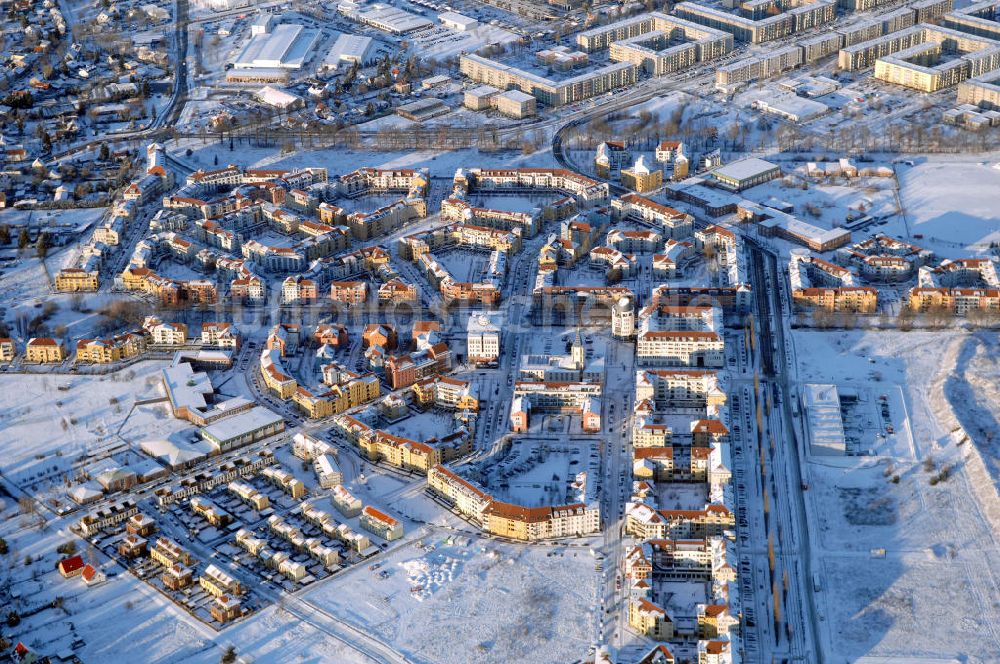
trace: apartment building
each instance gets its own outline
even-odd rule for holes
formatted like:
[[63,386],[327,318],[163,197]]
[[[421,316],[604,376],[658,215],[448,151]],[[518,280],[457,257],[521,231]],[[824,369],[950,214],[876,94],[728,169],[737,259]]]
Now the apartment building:
[[9,363],[13,361],[17,353],[16,343],[11,338],[0,338],[0,362]]
[[993,288],[934,288],[916,287],[910,290],[908,301],[908,306],[912,311],[923,312],[939,311],[961,316],[967,315],[974,312],[992,314],[1000,313],[1000,290]]
[[856,286],[852,287],[810,287],[793,290],[793,304],[798,307],[818,309],[835,312],[871,314],[876,312],[878,307],[878,292],[875,288]]
[[469,316],[466,331],[466,354],[467,360],[480,366],[491,366],[497,363],[501,348],[501,337],[498,316],[487,313],[477,313]]
[[456,172],[453,181],[456,192],[467,192],[530,193],[537,190],[546,191],[557,191],[572,197],[579,203],[593,204],[606,202],[609,197],[609,185],[566,169],[548,168],[517,168],[495,169],[473,168]]
[[636,402],[641,403],[647,400],[656,406],[656,410],[678,407],[690,407],[697,408],[723,406],[727,398],[725,391],[719,385],[718,376],[715,371],[699,370],[684,370],[648,369],[637,371],[635,386]]
[[315,281],[300,275],[293,275],[286,278],[282,283],[282,302],[286,304],[310,304],[316,302],[318,298],[318,289]]
[[638,68],[632,63],[618,62],[570,77],[561,79],[547,78],[537,74],[473,54],[467,54],[460,57],[460,70],[462,74],[473,80],[501,90],[515,88],[534,97],[541,103],[555,107],[579,101],[634,84],[637,80]]
[[118,542],[117,550],[120,555],[128,559],[135,559],[146,555],[148,551],[148,541],[144,538],[134,534],[128,534]]
[[398,520],[369,505],[362,509],[359,522],[361,527],[371,532],[388,541],[391,541],[402,538],[404,533],[403,526]]
[[120,361],[141,355],[146,349],[146,335],[134,333],[126,333],[109,339],[83,339],[77,342],[76,351],[76,360],[81,363],[106,364]]
[[478,412],[479,406],[478,391],[474,383],[442,375],[438,375],[419,381],[412,386],[416,404],[424,406],[430,405],[451,410]]
[[[835,18],[836,8],[836,0],[817,0],[813,2],[797,2],[799,1],[758,3],[760,11],[752,11],[750,17],[740,13],[731,13],[723,9],[691,2],[682,2],[674,6],[673,13],[678,17],[694,23],[731,33],[736,41],[756,44],[783,38],[794,33],[831,22]],[[781,13],[773,13],[775,8]]]
[[559,538],[591,534],[600,531],[600,514],[598,505],[573,504],[569,505],[530,508],[494,500],[483,510],[483,526],[486,531],[497,536],[526,541],[536,541],[542,539]]
[[656,510],[645,505],[636,506],[627,513],[625,527],[628,534],[643,539],[694,539],[723,536],[726,530],[731,530],[735,523],[733,514],[724,504],[708,504],[703,510]]
[[408,284],[397,278],[389,281],[381,285],[378,290],[377,296],[380,303],[384,304],[417,303],[420,299],[418,287],[414,284]]
[[448,501],[452,505],[462,514],[472,519],[481,525],[483,521],[483,513],[492,500],[492,496],[481,488],[459,476],[446,466],[442,465],[436,465],[428,471],[428,486],[434,493]]
[[170,322],[163,322],[159,319],[155,317],[147,317],[143,324],[143,328],[149,336],[149,342],[154,345],[169,346],[185,345],[187,343],[188,329],[186,325],[182,323]]
[[335,281],[330,283],[330,297],[332,301],[345,304],[351,306],[362,304],[367,300],[368,292],[368,286],[367,282],[361,281]]
[[694,228],[694,220],[692,216],[667,206],[655,202],[637,194],[627,194],[611,201],[611,207],[612,217],[617,220],[629,220],[650,225],[659,229],[664,237],[679,240],[690,236]]
[[647,637],[659,641],[667,641],[673,639],[675,630],[673,622],[662,607],[648,600],[640,598],[629,600],[628,611],[628,617],[629,625],[637,631]]
[[599,431],[601,427],[600,402],[602,387],[600,383],[555,381],[515,381],[510,417],[511,427],[516,432],[528,430],[531,413],[544,412],[570,413],[581,414],[584,431],[591,432]]
[[451,351],[445,343],[439,342],[425,349],[404,355],[391,356],[385,360],[385,372],[393,389],[400,389],[412,385],[418,381],[433,375],[447,373],[451,367]]
[[25,349],[25,362],[39,364],[57,364],[63,362],[66,358],[66,352],[64,346],[59,342],[51,338],[40,338],[36,337],[28,340]]
[[647,366],[677,366],[722,368],[725,364],[724,340],[717,332],[690,330],[686,331],[658,330],[647,330],[638,332],[636,350],[639,364]]
[[649,230],[628,230],[614,229],[607,234],[607,245],[619,251],[628,254],[652,254],[663,248],[663,237],[660,233]]
[[240,339],[239,332],[234,324],[227,322],[207,322],[202,324],[201,341],[203,346],[228,349],[233,350],[237,350],[240,345]]
[[90,271],[79,268],[64,268],[57,273],[55,279],[55,287],[58,292],[96,292],[99,286],[98,279],[99,276],[97,271]]

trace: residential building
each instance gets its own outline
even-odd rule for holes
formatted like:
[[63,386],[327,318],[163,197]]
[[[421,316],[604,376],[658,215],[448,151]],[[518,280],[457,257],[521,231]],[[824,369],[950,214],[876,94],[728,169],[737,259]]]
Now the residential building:
[[403,536],[403,526],[398,520],[369,505],[363,508],[360,517],[360,525],[364,528],[384,539],[390,541],[398,539]]
[[25,350],[25,361],[29,363],[44,364],[55,364],[63,362],[66,358],[66,354],[64,346],[59,342],[51,338],[39,338],[35,337],[28,340]]

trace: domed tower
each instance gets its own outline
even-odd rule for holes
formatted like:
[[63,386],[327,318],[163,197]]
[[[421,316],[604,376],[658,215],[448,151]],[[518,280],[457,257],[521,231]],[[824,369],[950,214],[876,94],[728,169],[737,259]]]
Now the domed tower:
[[626,339],[635,336],[635,315],[633,298],[630,296],[622,296],[615,304],[612,309],[612,336]]

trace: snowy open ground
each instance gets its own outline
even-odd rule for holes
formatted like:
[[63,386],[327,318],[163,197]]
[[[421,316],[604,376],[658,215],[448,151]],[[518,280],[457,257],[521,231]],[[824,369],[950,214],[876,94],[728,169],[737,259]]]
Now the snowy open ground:
[[[958,444],[953,417],[966,418],[975,403],[944,399],[943,386],[950,381],[963,347],[976,338],[963,331],[913,332],[795,332],[794,339],[801,383],[820,380],[844,385],[877,386],[881,391],[893,384],[901,384],[916,454],[872,457],[812,457],[805,470],[812,547],[823,586],[816,599],[824,651],[835,661],[853,661],[863,656],[882,657],[889,661],[931,660],[980,662],[995,661],[1000,648],[1000,600],[998,544],[988,513],[996,507],[996,493],[971,442]],[[931,479],[948,465],[949,477],[932,485]],[[996,388],[996,374],[987,372],[976,374]],[[885,558],[872,555],[872,549],[885,549]]]
[[234,151],[230,151],[227,144],[212,143],[190,140],[181,143],[178,148],[168,148],[182,154],[185,148],[192,148],[192,156],[182,158],[195,167],[207,169],[217,168],[214,157],[218,156],[218,166],[231,163],[251,168],[294,168],[310,166],[327,167],[331,176],[348,172],[361,167],[384,168],[411,168],[428,167],[432,176],[452,178],[457,168],[527,167],[558,167],[547,143],[534,153],[527,156],[515,151],[502,151],[494,153],[481,153],[475,149],[444,151],[427,150],[390,152],[361,150],[357,151],[338,148],[298,149],[285,153],[272,147],[258,148],[241,145]]
[[976,163],[941,160],[917,160],[914,166],[899,165],[897,170],[901,188],[901,195],[911,232],[935,241],[928,247],[945,256],[984,252],[991,243],[1000,241],[1000,212],[997,205],[997,193],[1000,189],[1000,169],[995,161]]
[[[419,662],[510,662],[525,661],[572,662],[589,644],[597,576],[591,555],[582,547],[544,547],[507,544],[462,536],[449,540],[447,531],[438,530],[422,541],[436,548],[431,552],[409,545],[386,558],[382,567],[390,575],[383,580],[363,565],[310,592],[305,596],[381,638]],[[560,555],[547,556],[552,549]]]
[[137,444],[145,439],[165,435],[169,431],[177,429],[176,421],[164,416],[157,406],[143,406],[133,410],[134,401],[161,397],[159,371],[168,363],[151,361],[138,363],[121,372],[104,376],[58,375],[23,375],[7,374],[0,376],[0,449],[4,450],[0,469],[9,480],[19,483],[51,474],[51,481],[58,485],[76,457],[126,442]]

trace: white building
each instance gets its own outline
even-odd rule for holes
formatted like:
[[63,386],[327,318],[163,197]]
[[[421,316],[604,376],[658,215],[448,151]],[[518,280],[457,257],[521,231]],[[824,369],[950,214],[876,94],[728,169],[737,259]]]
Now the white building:
[[455,12],[445,12],[438,15],[438,19],[444,26],[457,31],[467,32],[476,29],[479,25],[478,20],[460,14]]
[[337,69],[341,64],[351,65],[356,63],[360,66],[367,65],[374,61],[375,57],[374,43],[371,37],[358,35],[342,34],[337,39],[324,59],[322,67],[326,69]]
[[467,361],[487,365],[495,364],[500,354],[500,329],[497,314],[484,313],[471,314],[467,327]]
[[233,63],[233,69],[288,69],[295,70],[303,67],[319,37],[319,31],[299,24],[284,23],[276,24],[277,18],[271,15],[262,15],[251,27],[251,37]]
[[636,349],[638,362],[643,365],[652,366],[678,366],[722,368],[725,363],[723,338],[715,331],[700,331],[644,330],[638,334]]
[[303,100],[298,96],[276,87],[268,85],[262,88],[255,93],[255,97],[264,104],[280,110],[287,110],[297,108],[303,104]]
[[322,488],[332,488],[342,484],[343,476],[338,464],[334,458],[328,454],[321,454],[314,460],[314,470],[317,476],[319,483]]

